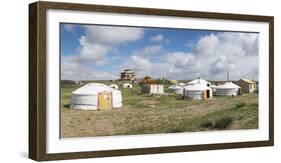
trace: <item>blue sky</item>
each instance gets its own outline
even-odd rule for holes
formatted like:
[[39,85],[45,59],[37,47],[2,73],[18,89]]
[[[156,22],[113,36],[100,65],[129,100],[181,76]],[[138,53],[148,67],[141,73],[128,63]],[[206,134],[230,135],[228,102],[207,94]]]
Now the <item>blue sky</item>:
[[[244,78],[258,78],[258,33],[221,32],[202,30],[159,28],[142,28],[113,26],[91,25],[67,24],[61,24],[60,28],[61,56],[62,60],[61,69],[62,79],[77,80],[117,79],[121,71],[125,68],[130,68],[136,71],[137,75],[140,77],[147,75],[160,78],[165,77],[172,79],[190,79],[200,77],[212,80],[224,80],[226,72],[228,69],[233,79]],[[241,57],[253,63],[251,64],[241,61]]]

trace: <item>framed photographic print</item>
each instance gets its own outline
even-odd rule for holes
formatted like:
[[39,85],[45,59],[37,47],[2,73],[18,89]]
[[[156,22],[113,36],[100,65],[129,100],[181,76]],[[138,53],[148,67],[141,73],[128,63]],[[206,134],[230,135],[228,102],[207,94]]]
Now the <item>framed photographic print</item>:
[[274,145],[274,97],[273,55],[274,49],[274,18],[270,16],[263,16],[187,11],[80,4],[49,2],[37,2],[29,5],[29,158],[36,160],[52,160],[131,155],[191,151],[266,146]]

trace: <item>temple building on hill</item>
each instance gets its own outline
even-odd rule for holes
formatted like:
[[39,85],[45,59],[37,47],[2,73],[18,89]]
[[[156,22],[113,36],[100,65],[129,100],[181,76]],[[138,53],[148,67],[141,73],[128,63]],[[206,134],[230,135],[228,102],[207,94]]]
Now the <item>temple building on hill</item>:
[[136,79],[136,75],[135,72],[129,69],[125,69],[124,71],[120,73],[121,80],[135,80]]

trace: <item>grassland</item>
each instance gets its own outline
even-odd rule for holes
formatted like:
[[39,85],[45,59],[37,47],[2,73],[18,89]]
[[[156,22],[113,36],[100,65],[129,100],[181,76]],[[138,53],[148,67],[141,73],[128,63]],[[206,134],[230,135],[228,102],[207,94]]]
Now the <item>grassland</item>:
[[[132,89],[120,89],[123,97],[123,107],[109,112],[99,111],[71,110],[69,107],[71,92],[79,86],[69,84],[65,85],[63,84],[61,88],[61,137],[83,137],[102,136],[121,135],[144,134],[167,133],[183,132],[206,131],[223,130],[246,129],[253,129],[258,128],[258,94],[243,94],[242,96],[232,97],[214,97],[210,100],[189,100],[173,95],[152,96],[147,94],[141,94],[140,86],[136,86]],[[108,80],[103,82],[108,84]]]

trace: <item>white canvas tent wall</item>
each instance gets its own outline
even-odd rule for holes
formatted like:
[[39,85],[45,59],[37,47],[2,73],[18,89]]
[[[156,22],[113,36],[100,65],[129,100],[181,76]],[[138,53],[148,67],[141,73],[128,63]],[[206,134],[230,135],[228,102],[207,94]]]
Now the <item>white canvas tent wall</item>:
[[105,92],[109,92],[112,93],[112,106],[113,108],[117,108],[122,107],[122,95],[120,91],[118,90],[116,90],[106,85],[98,83],[89,83],[79,88],[72,92],[70,108],[73,109],[93,110],[97,110],[98,108],[98,97],[99,93]]
[[163,85],[155,84],[146,84],[148,85],[143,85],[142,88],[142,93],[157,94],[163,94],[164,92],[164,87]]
[[184,92],[184,87],[180,85],[176,84],[168,87],[169,92],[177,94],[183,94]]
[[217,86],[215,85],[211,85],[210,87],[212,90],[212,94],[215,95],[216,95],[216,90]]
[[194,99],[199,99],[197,100],[204,99],[210,99],[212,96],[212,90],[209,86],[208,88],[205,84],[191,84],[193,85],[188,85],[184,88],[184,92],[185,98]]
[[128,83],[124,83],[122,86],[124,87],[122,88],[133,88],[132,84]]
[[114,89],[118,89],[119,88],[118,85],[114,84],[111,84],[110,87]]
[[240,86],[237,85],[231,82],[227,82],[224,84],[220,85],[216,87],[216,95],[219,96],[236,96],[240,94]]
[[200,84],[202,84],[209,87],[210,85],[211,87],[211,83],[205,80],[198,78],[200,79],[195,79],[187,83],[187,85]]
[[183,83],[177,83],[179,84],[175,84],[181,87],[185,87],[187,85]]

